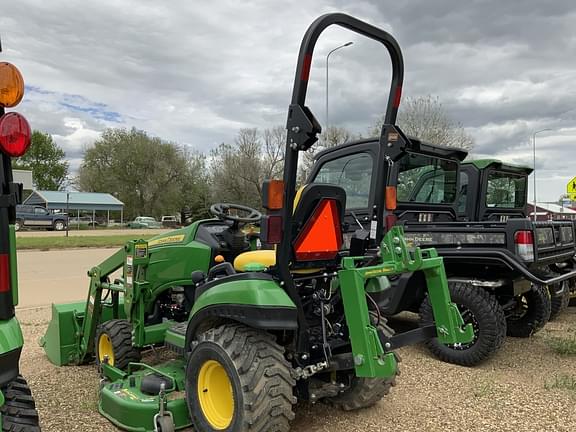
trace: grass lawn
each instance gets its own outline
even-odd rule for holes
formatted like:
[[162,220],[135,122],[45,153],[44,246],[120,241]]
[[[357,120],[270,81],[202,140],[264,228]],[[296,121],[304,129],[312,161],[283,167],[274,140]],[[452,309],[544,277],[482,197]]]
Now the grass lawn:
[[146,240],[158,234],[154,234],[147,235],[138,234],[130,235],[113,235],[91,236],[50,237],[18,237],[16,243],[18,250],[28,250],[35,249],[42,250],[76,248],[92,248],[115,247],[124,245],[127,241],[132,240],[137,238]]

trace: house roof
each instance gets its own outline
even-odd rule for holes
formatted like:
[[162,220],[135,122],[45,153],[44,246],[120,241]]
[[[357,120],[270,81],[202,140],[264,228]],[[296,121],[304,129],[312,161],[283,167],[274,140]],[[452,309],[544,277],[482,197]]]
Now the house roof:
[[[556,213],[569,214],[576,214],[576,211],[566,207],[563,207],[557,204],[549,203],[538,203],[536,207],[537,207],[537,214],[540,214],[540,210],[544,210],[548,212]],[[532,206],[534,206],[532,202],[527,203]]]
[[105,210],[118,211],[123,209],[125,204],[110,194],[106,193],[78,192],[54,191],[40,191],[36,190],[22,203],[26,205],[40,205],[44,206],[48,209],[64,209],[68,208],[71,210]]

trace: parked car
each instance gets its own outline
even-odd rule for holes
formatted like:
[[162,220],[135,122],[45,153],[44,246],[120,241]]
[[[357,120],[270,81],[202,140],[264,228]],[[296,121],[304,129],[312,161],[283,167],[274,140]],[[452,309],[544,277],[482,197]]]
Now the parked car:
[[100,225],[98,221],[97,220],[93,220],[91,216],[74,216],[69,218],[69,223],[70,227],[79,226],[96,226]]
[[176,228],[180,223],[180,222],[177,216],[171,215],[167,215],[169,216],[162,216],[161,221],[162,226],[168,228]]
[[61,231],[65,229],[68,222],[68,217],[66,213],[53,213],[43,207],[39,206],[19,205],[16,210],[15,230],[18,231],[23,228],[42,228],[52,230]]
[[135,218],[135,219],[127,224],[127,227],[135,229],[157,228],[161,228],[162,224],[152,217],[144,217],[140,216]]

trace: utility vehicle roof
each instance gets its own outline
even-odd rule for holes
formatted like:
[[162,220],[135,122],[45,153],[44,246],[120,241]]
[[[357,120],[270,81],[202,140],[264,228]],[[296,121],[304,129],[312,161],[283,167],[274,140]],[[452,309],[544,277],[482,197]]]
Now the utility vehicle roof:
[[480,159],[476,160],[472,160],[466,161],[463,164],[473,165],[480,170],[482,170],[490,167],[492,168],[524,174],[529,174],[533,172],[533,168],[525,166],[518,165],[506,163],[500,160],[496,159]]
[[[464,150],[451,147],[437,145],[424,142],[414,137],[408,137],[410,141],[409,144],[408,149],[412,151],[434,156],[462,161],[465,159],[468,153]],[[325,155],[335,151],[354,146],[367,143],[376,143],[380,140],[376,137],[348,142],[334,147],[323,150],[317,153],[313,158],[316,160]]]

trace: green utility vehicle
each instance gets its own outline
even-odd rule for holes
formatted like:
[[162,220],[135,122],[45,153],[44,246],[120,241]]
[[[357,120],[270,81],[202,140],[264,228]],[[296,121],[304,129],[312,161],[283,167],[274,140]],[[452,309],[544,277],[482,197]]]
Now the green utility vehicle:
[[[461,220],[468,221],[475,220],[506,224],[509,219],[531,219],[527,206],[528,177],[532,172],[533,168],[508,164],[495,159],[468,161],[462,164],[460,174],[460,192],[458,202],[458,215]],[[574,229],[574,221],[567,219],[558,220],[532,221],[539,258],[539,268],[532,272],[542,279],[547,279],[574,271],[574,255],[576,251],[576,237]],[[568,307],[571,295],[576,296],[576,277],[547,285],[551,301],[550,321],[554,319]]]
[[29,148],[31,137],[30,127],[23,116],[14,112],[6,113],[4,109],[14,107],[21,101],[24,91],[24,85],[21,73],[10,63],[0,63],[0,430],[5,431],[40,432],[38,416],[30,389],[19,371],[19,361],[24,341],[20,325],[15,316],[15,307],[18,303],[18,284],[15,227],[16,205],[21,202],[22,185],[14,183],[10,158],[22,156]]
[[[306,32],[301,46],[287,125],[288,130],[283,180],[268,180],[263,187],[263,204],[267,214],[236,204],[217,204],[210,208],[216,219],[203,220],[147,241],[134,240],[89,272],[90,284],[87,302],[53,305],[53,318],[41,342],[50,361],[57,365],[86,363],[95,359],[102,375],[98,410],[118,427],[132,431],[170,431],[192,425],[197,431],[288,431],[296,400],[325,401],[348,411],[372,405],[388,393],[398,374],[398,358],[393,351],[401,346],[435,337],[445,343],[468,343],[473,337],[472,327],[464,324],[456,306],[451,303],[442,261],[433,249],[408,248],[401,227],[385,227],[383,222],[393,205],[391,189],[389,198],[374,205],[374,230],[382,237],[377,253],[369,253],[362,238],[354,238],[350,254],[342,254],[342,224],[347,197],[343,188],[329,184],[310,184],[296,192],[298,155],[316,143],[321,127],[305,104],[312,55],[318,37],[326,27],[336,24],[382,43],[390,54],[394,71],[380,146],[396,148],[396,154],[382,165],[382,173],[405,152],[398,139],[402,133],[395,125],[403,76],[403,61],[399,46],[390,34],[345,14],[328,14],[317,19]],[[427,326],[396,337],[379,312],[372,297],[389,288],[388,277],[409,271],[421,271],[425,278],[435,321]],[[163,345],[173,352],[173,357],[154,363],[145,350]],[[260,241],[276,248],[257,250],[253,235],[242,226],[260,221]],[[112,276],[120,269],[121,277]]]
[[[371,248],[379,243],[382,235],[372,228],[374,219],[373,206],[386,195],[384,178],[397,187],[397,207],[386,217],[387,226],[402,225],[408,242],[419,247],[434,247],[444,259],[452,299],[458,306],[466,323],[473,324],[475,336],[469,344],[444,344],[433,338],[427,344],[433,354],[444,361],[469,366],[480,364],[499,350],[506,336],[527,337],[543,328],[550,315],[550,300],[546,286],[553,286],[576,276],[574,270],[552,275],[548,269],[557,263],[572,259],[575,246],[572,222],[534,222],[522,217],[509,218],[501,221],[502,209],[487,206],[480,215],[471,214],[466,218],[458,200],[463,199],[475,210],[476,197],[487,197],[486,185],[482,188],[470,178],[460,181],[460,174],[470,165],[461,163],[467,155],[465,151],[430,144],[399,134],[394,143],[400,144],[406,151],[396,159],[396,146],[382,148],[377,138],[348,143],[322,151],[317,156],[307,183],[332,183],[345,188],[348,198],[344,219],[345,236],[355,235],[362,230]],[[381,292],[377,299],[382,315],[391,316],[406,311],[418,312],[423,326],[434,322],[422,274],[416,270],[391,278],[394,289]],[[382,176],[379,167],[390,159],[398,161]],[[518,189],[518,199],[525,203],[526,189]],[[556,235],[551,244],[545,239]]]

